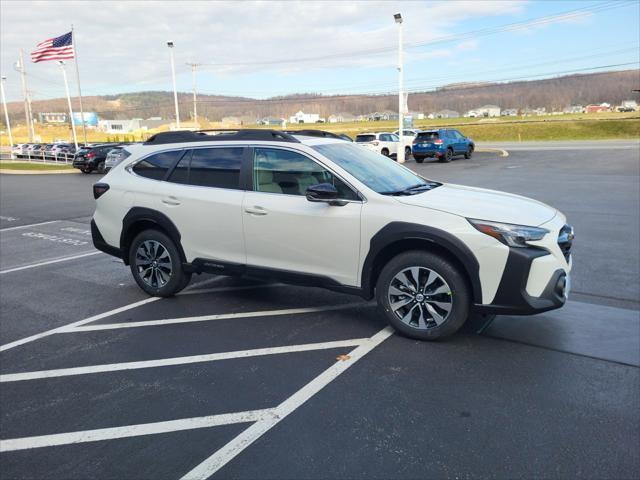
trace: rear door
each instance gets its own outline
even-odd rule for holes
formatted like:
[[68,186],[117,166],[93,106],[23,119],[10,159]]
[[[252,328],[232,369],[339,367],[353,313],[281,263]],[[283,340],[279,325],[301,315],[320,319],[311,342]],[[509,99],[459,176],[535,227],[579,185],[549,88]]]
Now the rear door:
[[[253,191],[247,191],[243,204],[243,221],[248,266],[288,272],[305,276],[328,277],[342,284],[357,285],[357,278],[360,244],[360,217],[362,202],[355,191],[334,174],[306,154],[288,149],[273,147],[255,147],[253,158]],[[340,197],[348,201],[344,206],[331,206],[326,203],[316,203],[308,201],[305,195],[307,187],[321,183],[331,183],[337,188]]]
[[157,208],[168,216],[176,226],[181,234],[181,242],[188,261],[192,262],[196,259],[216,260],[230,264],[244,264],[246,260],[242,227],[241,208],[244,192],[240,186],[240,172],[243,156],[247,150],[243,147],[220,147],[195,148],[188,151],[168,174],[165,181],[160,182],[155,190]]

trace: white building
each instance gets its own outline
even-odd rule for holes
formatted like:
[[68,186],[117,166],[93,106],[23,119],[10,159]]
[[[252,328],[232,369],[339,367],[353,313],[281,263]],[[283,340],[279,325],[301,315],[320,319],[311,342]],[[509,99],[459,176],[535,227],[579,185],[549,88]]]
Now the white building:
[[328,123],[339,123],[352,122],[356,120],[355,116],[349,113],[343,112],[344,113],[333,114],[328,117]]
[[128,120],[99,120],[98,125],[98,129],[106,133],[127,133],[132,132],[141,128],[140,123],[142,119],[132,119]]
[[294,115],[289,117],[289,123],[318,123],[325,120],[320,118],[320,115],[315,113],[304,113],[303,111],[299,111]]
[[469,111],[464,115],[467,117],[499,117],[501,113],[500,107],[495,105],[486,105]]
[[445,109],[443,110],[437,111],[430,115],[430,118],[439,119],[457,118],[461,116],[460,115],[459,112],[451,110]]

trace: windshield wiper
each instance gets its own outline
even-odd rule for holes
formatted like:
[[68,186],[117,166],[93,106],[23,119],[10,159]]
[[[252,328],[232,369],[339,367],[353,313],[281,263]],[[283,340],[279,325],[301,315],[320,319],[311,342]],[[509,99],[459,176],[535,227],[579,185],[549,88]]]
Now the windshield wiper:
[[424,183],[417,184],[401,190],[394,191],[380,192],[383,195],[389,195],[393,196],[398,195],[413,195],[421,193],[433,189],[441,184],[434,182]]

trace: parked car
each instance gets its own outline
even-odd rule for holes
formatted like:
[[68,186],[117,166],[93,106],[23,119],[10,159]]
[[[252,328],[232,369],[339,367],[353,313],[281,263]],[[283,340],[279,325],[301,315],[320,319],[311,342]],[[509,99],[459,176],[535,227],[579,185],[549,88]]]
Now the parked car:
[[68,148],[71,147],[75,150],[75,148],[72,144],[64,143],[56,143],[51,149],[51,153],[52,157],[56,159],[60,159],[64,160],[68,155]]
[[113,144],[98,144],[100,145],[88,146],[80,148],[74,157],[72,166],[79,169],[86,174],[96,171],[99,173],[104,173],[106,167],[105,163],[107,153],[113,148]]
[[55,143],[50,143],[48,144],[44,144],[41,150],[44,158],[50,159],[54,158],[53,148],[55,147]]
[[25,146],[25,144],[16,144],[12,146],[11,151],[12,156],[16,158],[20,158],[22,157]]
[[42,158],[42,150],[44,146],[43,144],[30,144],[30,145],[27,150],[27,156],[29,157]]
[[[405,146],[405,158],[412,154],[412,150],[413,142],[415,138],[420,131],[421,130],[415,129],[402,129],[403,135],[403,143]],[[393,133],[399,137],[400,130],[398,130]]]
[[131,154],[125,149],[126,145],[120,145],[114,147],[108,151],[105,161],[105,168],[107,171],[114,167],[119,163],[127,158]]
[[355,142],[368,149],[386,156],[397,156],[399,142],[399,138],[397,135],[387,132],[380,132],[378,133],[363,133],[356,136]]
[[302,136],[271,130],[255,129],[208,136],[203,132],[182,131],[158,133],[141,145],[126,147],[131,154],[92,187],[97,206],[91,223],[93,244],[100,250],[123,260],[141,289],[151,296],[172,296],[187,286],[194,272],[270,278],[294,284],[320,286],[370,299],[375,297],[385,318],[401,333],[418,339],[434,339],[455,333],[472,313],[532,314],[563,307],[570,287],[571,249],[574,234],[564,215],[554,208],[520,196],[428,180],[370,150],[340,139]]
[[443,162],[450,162],[455,155],[463,155],[468,159],[472,157],[475,147],[473,140],[462,135],[458,130],[452,129],[439,129],[419,132],[413,142],[412,150],[414,159],[419,163],[422,163],[426,157],[436,158]]

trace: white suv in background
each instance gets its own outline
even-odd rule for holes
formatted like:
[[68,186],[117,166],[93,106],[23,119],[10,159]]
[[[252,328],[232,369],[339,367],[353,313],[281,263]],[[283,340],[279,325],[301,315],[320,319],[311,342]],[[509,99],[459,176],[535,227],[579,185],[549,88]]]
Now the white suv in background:
[[399,137],[393,133],[387,132],[380,132],[378,133],[362,133],[357,135],[355,141],[357,144],[365,147],[370,150],[385,156],[397,156],[399,141]]
[[531,314],[562,307],[568,292],[573,232],[562,213],[540,202],[507,193],[429,181],[388,158],[328,134],[308,131],[302,136],[271,130],[239,130],[204,132],[179,131],[156,134],[144,144],[127,146],[130,156],[114,167],[93,189],[97,204],[91,227],[94,245],[128,264],[138,285],[150,295],[171,296],[185,287],[194,273],[204,272],[275,279],[292,284],[320,286],[370,299],[375,297],[389,322],[403,334],[420,339],[436,339],[456,332],[472,312],[516,314]]

